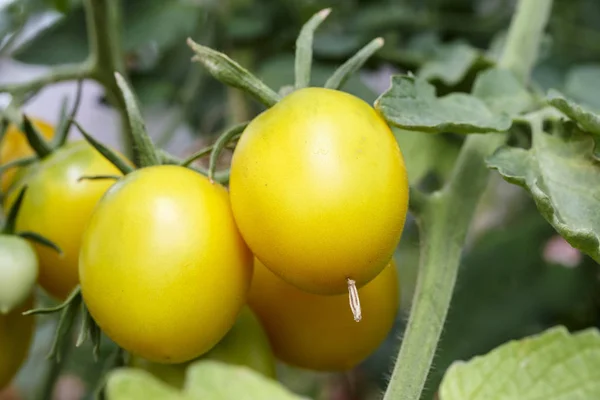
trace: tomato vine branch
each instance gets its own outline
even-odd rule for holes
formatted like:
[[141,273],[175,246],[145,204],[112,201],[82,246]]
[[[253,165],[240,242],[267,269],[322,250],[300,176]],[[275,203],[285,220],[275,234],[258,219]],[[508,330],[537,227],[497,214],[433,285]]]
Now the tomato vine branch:
[[[408,323],[399,353],[384,400],[418,400],[421,395],[445,321],[457,276],[463,244],[477,205],[488,181],[489,173],[484,159],[505,142],[506,134],[470,135],[464,143],[450,180],[444,188],[430,195],[426,202],[420,195],[417,204],[421,211],[418,215],[421,242],[419,276]],[[552,0],[519,0],[509,31],[503,56],[499,63],[500,68],[510,69],[523,83],[527,80],[533,66],[541,38],[549,17]]]

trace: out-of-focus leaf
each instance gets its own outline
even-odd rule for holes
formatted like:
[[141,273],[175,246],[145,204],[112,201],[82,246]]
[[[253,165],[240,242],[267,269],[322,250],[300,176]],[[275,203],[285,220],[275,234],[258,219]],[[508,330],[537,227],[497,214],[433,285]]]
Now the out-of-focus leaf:
[[600,115],[596,114],[584,106],[578,104],[573,101],[566,98],[559,92],[555,90],[550,90],[547,97],[548,102],[553,106],[575,121],[586,131],[600,136]]
[[200,361],[193,364],[188,368],[184,392],[195,399],[249,400],[262,400],[266,399],[281,400],[308,400],[290,392],[276,381],[269,378],[247,367],[236,366],[216,361]]
[[[263,63],[256,75],[266,84],[270,87],[276,90],[284,86],[293,84],[294,80],[294,57],[288,55],[275,57]],[[342,90],[355,95],[370,103],[374,101],[376,97],[375,93],[364,84],[356,74],[348,79],[341,89]],[[335,70],[335,67],[331,67],[314,61],[312,65],[310,86],[323,86],[327,80]]]
[[445,400],[472,400],[487,399],[491,400],[512,399],[526,400],[543,399],[548,400],[591,399],[600,397],[600,335],[597,329],[591,328],[571,335],[566,328],[560,326],[548,330],[544,333],[507,343],[483,356],[477,357],[467,362],[457,362],[452,365],[445,376],[440,389],[440,397]]
[[148,372],[139,369],[127,368],[119,368],[110,373],[107,381],[106,392],[108,400],[157,400],[161,399],[168,400],[191,400],[192,398],[185,396],[172,387],[160,381]]
[[11,55],[17,60],[26,63],[44,65],[55,65],[81,62],[85,60],[88,54],[87,32],[86,31],[84,10],[80,7],[60,18],[37,34],[15,50]]
[[462,81],[470,70],[478,63],[487,66],[491,65],[492,61],[484,57],[478,50],[466,43],[461,41],[455,42],[440,46],[436,49],[434,57],[423,65],[422,65],[417,74],[418,77],[428,80],[432,80],[437,79],[449,86],[455,85]]
[[576,101],[580,102],[596,111],[600,111],[600,64],[589,64],[573,67],[567,74],[564,89],[566,95]]
[[170,46],[179,40],[183,40],[192,33],[194,28],[199,21],[202,9],[191,2],[179,1],[146,0],[144,1],[130,1],[124,2],[123,33],[123,45],[125,51],[133,51],[147,44],[152,44],[159,52]]
[[187,369],[185,386],[182,392],[178,391],[145,371],[133,368],[122,368],[115,370],[109,374],[107,385],[108,400],[152,400],[156,399],[189,400],[217,399],[222,400],[262,400],[266,399],[281,400],[307,400],[299,396],[293,394],[278,383],[247,367],[236,366],[216,361],[209,361],[203,360],[191,364]]
[[462,93],[455,93],[441,97],[437,97],[435,87],[423,79],[402,75],[397,75],[392,78],[392,86],[377,99],[375,105],[390,124],[406,129],[422,131],[434,133],[449,132],[465,134],[472,133],[503,132],[510,128],[511,120],[506,114],[497,114],[490,110],[484,102],[476,97]]
[[498,113],[505,113],[511,116],[517,115],[533,107],[535,103],[533,98],[529,92],[517,78],[508,70],[495,68],[481,72],[475,81],[472,94],[484,101],[491,110]]
[[561,131],[550,134],[533,127],[533,146],[528,150],[518,148],[502,147],[486,160],[489,167],[495,169],[509,182],[523,187],[531,194],[540,212],[560,234],[574,247],[587,254],[600,263],[600,215],[598,211],[598,202],[600,198],[600,162],[594,154],[595,141],[593,137],[570,123],[563,126]]
[[[159,52],[179,41],[184,41],[192,32],[195,26],[200,22],[201,8],[191,2],[179,1],[146,0],[123,2],[122,39],[123,49],[128,52],[133,52],[145,46],[150,46]],[[45,65],[53,65],[80,62],[88,56],[88,47],[85,15],[82,7],[77,7],[16,50],[13,55],[17,60],[27,63]]]

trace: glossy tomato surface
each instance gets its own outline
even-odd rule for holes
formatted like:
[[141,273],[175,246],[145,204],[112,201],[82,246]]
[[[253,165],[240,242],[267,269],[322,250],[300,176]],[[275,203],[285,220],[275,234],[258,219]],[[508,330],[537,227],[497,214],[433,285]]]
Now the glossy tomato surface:
[[304,290],[319,294],[339,294],[347,292],[347,278],[353,279],[361,287],[381,272],[392,255],[402,233],[408,205],[408,184],[403,157],[390,129],[381,116],[363,100],[341,91],[321,88],[305,88],[293,92],[252,121],[243,133],[233,155],[230,182],[232,208],[241,233],[255,255],[270,269],[285,280]]
[[65,299],[78,283],[78,259],[82,235],[94,208],[99,200],[115,181],[110,179],[104,180],[79,180],[82,176],[101,175],[122,175],[118,169],[85,141],[76,141],[66,145],[29,168],[10,193],[7,201],[9,205],[14,201],[21,187],[27,184],[27,189],[17,218],[16,227],[17,231],[30,231],[41,235],[58,245],[64,254],[60,254],[48,247],[32,242],[39,257],[39,284],[51,295],[59,299]]
[[151,361],[165,363],[181,363],[197,357],[211,349],[231,328],[246,300],[252,274],[252,255],[238,231],[232,215],[227,190],[220,185],[211,183],[207,178],[189,169],[177,166],[156,166],[139,169],[129,174],[114,185],[100,202],[90,221],[82,243],[79,268],[82,294],[91,314],[105,333],[117,343],[130,352]]
[[[34,151],[30,146],[24,133],[13,124],[10,124],[7,129],[0,145],[0,164],[5,164],[15,160],[33,155]],[[31,121],[45,139],[51,139],[54,135],[54,127],[40,119],[32,119]],[[15,167],[7,170],[3,173],[1,178],[2,190],[4,194],[15,180],[15,176],[19,169]]]
[[34,316],[22,316],[23,312],[33,308],[33,296],[30,296],[22,305],[9,313],[5,315],[0,314],[0,390],[8,385],[16,374],[26,358],[28,354],[34,332],[35,320]]
[[258,316],[266,330],[276,356],[286,363],[308,369],[328,371],[339,371],[351,369],[374,352],[388,335],[394,323],[398,308],[399,299],[398,280],[395,264],[391,262],[376,278],[358,290],[362,309],[362,319],[359,323],[354,320],[349,304],[348,295],[323,296],[304,292],[285,282],[256,260],[253,280],[248,303]]

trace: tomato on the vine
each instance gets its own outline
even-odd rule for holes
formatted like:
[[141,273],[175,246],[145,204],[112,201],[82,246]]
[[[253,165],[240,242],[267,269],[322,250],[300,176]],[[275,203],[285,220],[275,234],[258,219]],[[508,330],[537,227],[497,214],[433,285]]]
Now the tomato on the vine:
[[0,389],[8,385],[19,369],[26,358],[28,354],[32,339],[34,330],[35,320],[34,316],[23,316],[22,313],[33,307],[33,295],[30,296],[22,305],[5,315],[0,314]]
[[60,299],[65,299],[78,283],[78,263],[81,238],[88,221],[97,202],[115,181],[111,179],[95,180],[79,180],[83,176],[106,175],[123,175],[116,167],[84,140],[68,143],[39,162],[28,167],[9,195],[7,201],[8,205],[12,204],[23,185],[27,185],[27,191],[24,197],[16,223],[16,230],[21,231],[33,231],[54,242],[62,251],[62,255],[52,249],[37,243],[33,243],[39,258],[39,284],[51,295]]
[[177,388],[183,388],[185,380],[187,367],[194,361],[204,359],[216,360],[235,365],[245,366],[272,378],[276,377],[274,357],[266,334],[261,324],[249,307],[245,305],[240,313],[234,325],[218,344],[198,359],[179,364],[164,364],[152,362],[134,355],[130,357],[130,366],[146,370],[163,381]]
[[309,369],[330,371],[345,370],[352,368],[369,356],[384,340],[392,328],[397,312],[399,300],[398,278],[395,263],[391,260],[382,272],[370,282],[358,290],[363,314],[363,319],[356,323],[349,307],[347,295],[317,295],[303,291],[277,277],[259,261],[255,259],[254,274],[249,297],[249,304],[258,316],[265,328],[276,356],[283,361],[289,364]]
[[38,275],[38,261],[37,256],[33,247],[28,241],[16,235],[0,234],[0,315],[8,313],[24,302],[32,292],[35,286]]
[[[0,166],[15,160],[33,155],[34,151],[30,146],[24,132],[18,129],[17,125],[10,124],[7,128],[4,136],[0,144]],[[51,139],[54,135],[54,127],[42,120],[32,117],[31,121],[41,135],[46,139]],[[14,181],[19,168],[13,167],[3,172],[1,180],[2,193],[6,193],[9,188]]]
[[252,255],[238,231],[231,212],[228,192],[223,186],[211,183],[206,177],[184,167],[169,165],[141,168],[125,176],[110,189],[99,203],[90,220],[83,238],[79,267],[82,294],[90,313],[105,333],[127,351],[152,361],[166,363],[181,363],[197,357],[211,349],[231,328],[246,300],[252,274]]
[[244,131],[233,154],[231,167],[230,188],[233,213],[241,233],[256,257],[281,278],[303,290],[319,294],[340,294],[346,292],[349,278],[360,288],[381,272],[391,257],[401,236],[407,211],[409,189],[403,157],[393,134],[383,118],[368,104],[355,96],[336,90],[312,87],[296,90],[253,120]]

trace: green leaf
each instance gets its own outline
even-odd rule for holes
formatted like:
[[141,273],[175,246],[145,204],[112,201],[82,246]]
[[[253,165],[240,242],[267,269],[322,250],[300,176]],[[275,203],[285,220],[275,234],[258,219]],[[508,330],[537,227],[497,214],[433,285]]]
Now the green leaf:
[[548,330],[543,333],[507,343],[483,356],[477,357],[468,362],[456,362],[448,370],[441,385],[440,398],[447,400],[475,400],[484,399],[491,400],[512,399],[527,400],[542,399],[546,400],[591,399],[600,398],[600,335],[596,329],[587,329],[571,335],[565,327],[559,326]]
[[392,86],[376,100],[375,105],[390,124],[409,130],[415,130],[433,133],[448,132],[465,134],[474,133],[502,132],[508,130],[511,125],[511,119],[506,115],[493,113],[484,102],[476,97],[462,93],[455,93],[442,97],[437,97],[435,87],[423,79],[405,75],[394,75],[392,79]]
[[124,100],[128,118],[129,126],[134,146],[134,161],[137,167],[144,167],[158,165],[160,164],[160,159],[157,153],[156,148],[146,130],[145,124],[138,105],[138,101],[128,83],[122,75],[115,71],[115,76],[116,82],[122,94]]
[[540,127],[533,126],[533,146],[528,150],[518,148],[502,147],[486,160],[489,167],[498,170],[505,180],[523,187],[530,192],[540,212],[550,223],[570,244],[591,256],[596,262],[600,262],[600,218],[598,212],[598,200],[600,196],[600,162],[594,155],[595,142],[592,136],[578,129],[572,122],[560,127],[565,131],[551,134],[542,131]]
[[482,72],[478,75],[474,83],[472,94],[485,102],[489,109],[497,113],[505,113],[511,116],[515,116],[534,107],[535,103],[532,96],[514,74],[508,70],[503,69],[493,68]]
[[553,106],[573,120],[577,122],[584,130],[597,135],[600,135],[600,116],[594,113],[586,107],[582,106],[567,98],[559,92],[555,90],[550,90],[547,96],[548,103]]
[[292,393],[277,382],[247,367],[236,366],[217,361],[202,360],[195,362],[188,367],[186,375],[186,383],[182,393],[167,384],[160,381],[149,373],[145,371],[132,368],[119,368],[109,374],[107,382],[107,396],[109,400],[152,400],[157,399],[200,400],[204,399],[225,400],[307,400]]
[[434,57],[429,61],[422,65],[417,74],[418,77],[427,80],[437,79],[449,86],[455,85],[462,81],[473,66],[478,63],[485,65],[491,65],[492,61],[487,59],[476,49],[467,43],[460,41],[455,42],[440,46],[436,49]]
[[298,36],[296,43],[295,72],[295,87],[298,89],[306,87],[310,84],[311,67],[312,63],[313,39],[315,31],[331,12],[330,8],[321,10],[317,13],[304,24]]
[[185,389],[185,393],[196,399],[242,400],[303,400],[303,398],[292,393],[277,382],[247,367],[230,365],[217,361],[204,361],[195,362],[188,368]]
[[384,38],[377,38],[374,39],[362,48],[354,55],[337,69],[325,83],[325,88],[336,89],[340,89],[349,78],[360,69],[371,56],[384,45]]
[[190,399],[190,397],[185,396],[172,387],[160,381],[148,372],[139,369],[127,368],[122,368],[113,370],[108,376],[106,390],[107,400],[149,400]]

